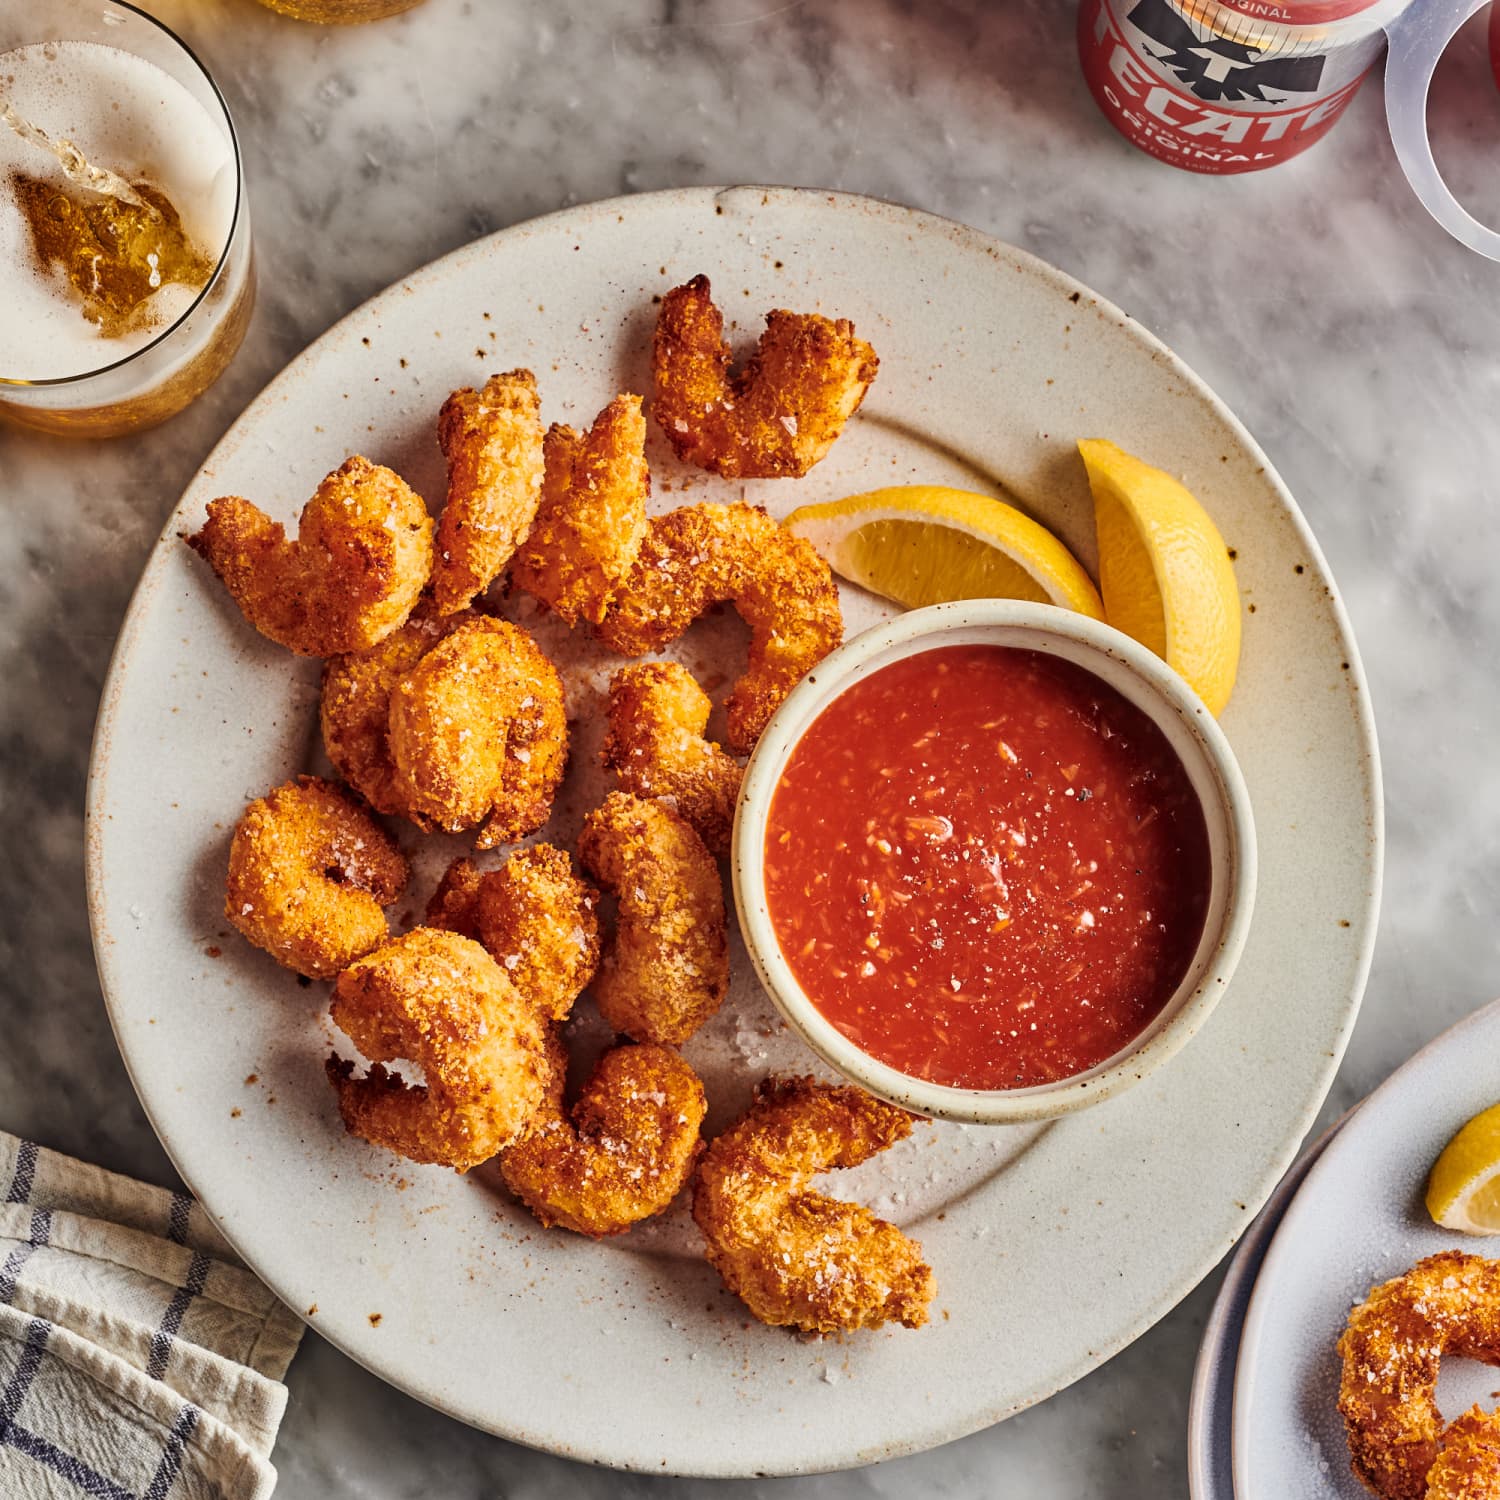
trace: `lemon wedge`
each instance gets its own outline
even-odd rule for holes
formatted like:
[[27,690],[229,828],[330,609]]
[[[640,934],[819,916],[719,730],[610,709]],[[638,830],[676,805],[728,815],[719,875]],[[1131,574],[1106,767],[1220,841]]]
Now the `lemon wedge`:
[[1446,1146],[1431,1169],[1425,1203],[1433,1220],[1443,1228],[1475,1235],[1500,1235],[1500,1103],[1473,1117]]
[[789,530],[810,542],[839,576],[908,608],[972,598],[1001,597],[1055,604],[1102,620],[1103,610],[1099,594],[1080,564],[1053,534],[1013,506],[989,496],[940,486],[918,485],[882,489],[835,502],[805,506],[793,512],[784,523]]
[[1100,587],[1107,621],[1159,655],[1191,685],[1212,713],[1219,714],[1227,704],[1235,682],[1241,641],[1240,597],[1225,541],[1200,503],[1180,482],[1103,439],[1079,442],[1093,494],[1100,563]]

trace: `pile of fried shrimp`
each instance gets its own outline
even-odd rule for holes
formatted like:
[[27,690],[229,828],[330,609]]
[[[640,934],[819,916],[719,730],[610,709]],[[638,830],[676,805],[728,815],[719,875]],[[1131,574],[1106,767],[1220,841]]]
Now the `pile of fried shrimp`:
[[[914,1117],[857,1089],[803,1077],[766,1080],[741,1119],[705,1143],[705,1087],[680,1050],[723,1003],[730,974],[723,876],[744,760],[790,689],[843,639],[838,590],[826,562],[756,505],[704,503],[650,515],[644,398],[618,394],[584,431],[544,423],[533,373],[517,368],[450,395],[437,420],[448,485],[438,519],[397,474],[356,455],[317,486],[292,537],[247,498],[218,498],[189,545],[211,566],[251,625],[290,652],[322,659],[322,742],[338,780],[300,775],[251,802],[231,837],[225,913],[242,935],[291,971],[332,984],[331,1018],[364,1060],[328,1058],[331,1098],[349,1134],[414,1161],[466,1171],[493,1160],[506,1187],[542,1224],[592,1237],[616,1235],[665,1210],[688,1187],[708,1260],[759,1320],[816,1335],[926,1321],[935,1283],[918,1245],[867,1209],[814,1191],[820,1172],[857,1165],[911,1134]],[[827,454],[877,376],[878,358],[846,320],[774,310],[751,357],[736,371],[708,280],[701,275],[663,297],[654,339],[651,413],[680,461],[730,479],[802,477]],[[561,676],[532,636],[493,604],[515,590],[625,659],[665,649],[708,609],[729,604],[750,628],[748,661],[727,695],[724,744],[707,739],[711,699],[687,668],[667,660],[631,660],[612,676],[603,760],[617,785],[586,817],[574,850],[532,841],[490,869],[465,856],[449,865],[417,926],[394,936],[386,912],[407,893],[411,869],[391,826],[470,836],[477,851],[517,845],[544,830],[567,767],[569,730]],[[575,1098],[566,1091],[569,1015],[586,989],[615,1037]]]

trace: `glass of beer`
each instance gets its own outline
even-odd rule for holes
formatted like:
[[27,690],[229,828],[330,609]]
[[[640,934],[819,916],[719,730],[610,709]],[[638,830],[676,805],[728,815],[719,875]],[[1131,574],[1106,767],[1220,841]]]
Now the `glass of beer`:
[[0,324],[0,414],[45,430],[80,436],[110,436],[155,424],[183,409],[221,374],[243,339],[255,298],[250,229],[240,150],[224,100],[200,62],[172,32],[125,0],[0,0],[0,269],[6,288]]
[[424,0],[261,0],[262,4],[279,13],[299,20],[322,24],[354,24],[382,19],[413,8]]

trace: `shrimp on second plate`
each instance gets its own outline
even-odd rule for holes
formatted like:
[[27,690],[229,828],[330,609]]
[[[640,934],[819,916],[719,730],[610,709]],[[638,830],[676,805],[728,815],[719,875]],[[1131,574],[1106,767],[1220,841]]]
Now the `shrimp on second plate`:
[[564,1089],[567,1058],[555,1033],[549,1045],[550,1078],[545,1099],[520,1140],[500,1155],[502,1179],[546,1226],[560,1226],[593,1238],[614,1235],[666,1209],[687,1181],[701,1148],[700,1130],[706,1107],[704,1089],[694,1070],[669,1046],[620,1044],[604,1054],[571,1109],[565,1108]]
[[563,1021],[597,969],[600,947],[597,913],[598,893],[575,873],[568,853],[551,845],[538,844],[514,853],[501,869],[482,873],[471,859],[457,859],[446,871],[427,908],[427,925],[452,930],[479,941],[504,970],[519,992],[551,1020]]
[[634,569],[598,630],[603,642],[624,656],[638,656],[660,649],[682,634],[700,614],[716,603],[731,602],[752,631],[747,666],[726,701],[729,747],[737,754],[749,754],[773,713],[798,681],[841,642],[843,627],[838,590],[829,567],[808,542],[783,529],[760,507],[738,503],[689,506],[652,519]]
[[639,797],[668,799],[695,829],[711,852],[721,856],[729,851],[734,816],[744,769],[704,733],[711,710],[711,701],[687,669],[673,661],[632,664],[618,671],[610,683],[608,709],[609,732],[602,751],[605,767],[615,772],[623,788]]
[[276,788],[251,803],[232,834],[225,900],[225,916],[248,940],[288,968],[313,979],[328,979],[387,940],[389,933],[385,909],[399,898],[408,880],[408,864],[398,847],[367,811],[333,783],[315,777],[301,777]]
[[[540,1103],[549,1077],[544,1020],[479,944],[454,933],[417,927],[344,970],[334,988],[331,1017],[372,1065],[365,1076],[356,1078],[352,1062],[331,1055],[326,1066],[348,1132],[417,1162],[445,1165],[463,1173],[494,1156],[517,1137]],[[406,1058],[422,1067],[425,1082],[413,1085],[384,1064]]]
[[616,791],[586,818],[578,843],[579,858],[587,871],[618,899],[615,930],[593,989],[602,1016],[615,1030],[639,1042],[680,1046],[717,1011],[728,989],[728,957],[725,902],[717,864],[691,825],[667,806]]
[[516,557],[512,575],[516,586],[541,600],[571,626],[581,619],[597,625],[634,564],[647,528],[646,507],[651,481],[645,458],[645,423],[638,395],[619,395],[599,413],[588,432],[582,433],[558,423],[546,433],[541,505],[532,531]]
[[913,1329],[925,1323],[936,1284],[919,1245],[860,1205],[831,1199],[809,1189],[811,1178],[832,1168],[854,1167],[911,1134],[914,1117],[857,1089],[802,1078],[766,1081],[746,1115],[711,1143],[700,1166],[692,1212],[705,1238],[708,1258],[728,1286],[762,1322],[820,1335],[876,1327],[893,1320]]
[[439,415],[439,440],[449,470],[446,502],[438,522],[432,584],[435,609],[443,616],[463,610],[500,575],[531,528],[541,496],[543,437],[536,380],[530,370],[518,369],[490,377],[481,391],[465,388],[450,394]]
[[1454,1420],[1444,1432],[1439,1456],[1427,1474],[1425,1500],[1500,1500],[1500,1412],[1486,1412],[1476,1405]]
[[567,729],[563,686],[555,668],[524,629],[499,619],[476,617],[466,621],[423,655],[390,691],[388,740],[396,787],[409,817],[428,826],[456,833],[482,825],[475,841],[480,849],[517,840],[545,823],[566,765]]
[[410,616],[429,577],[433,559],[433,524],[422,501],[396,473],[356,454],[323,480],[302,512],[297,537],[288,541],[283,527],[246,499],[231,496],[210,501],[206,523],[187,543],[211,565],[251,624],[262,634],[300,655],[322,657],[369,649],[399,627]]
[[825,456],[863,400],[879,369],[874,348],[856,336],[852,322],[780,310],[770,312],[756,352],[738,376],[730,376],[731,354],[723,338],[723,316],[712,300],[709,280],[701,275],[667,293],[662,302],[653,348],[656,394],[652,411],[679,458],[728,478],[801,477]]

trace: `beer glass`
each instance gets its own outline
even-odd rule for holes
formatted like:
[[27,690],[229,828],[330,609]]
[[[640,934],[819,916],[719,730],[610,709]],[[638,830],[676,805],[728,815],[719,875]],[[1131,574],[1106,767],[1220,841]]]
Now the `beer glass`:
[[277,12],[299,20],[323,24],[354,24],[381,19],[414,8],[424,0],[261,0],[262,4]]
[[[0,318],[0,413],[24,424],[73,436],[108,436],[156,424],[184,408],[222,373],[244,337],[255,295],[251,240],[241,154],[223,97],[197,58],[170,30],[125,0],[0,0],[0,114],[10,105],[10,124],[0,118],[0,273],[6,278],[5,315]],[[89,168],[102,169],[122,185],[116,196],[78,186],[43,143],[10,127],[18,120],[81,152]],[[102,283],[95,266],[112,270]],[[122,195],[135,188],[135,207]]]

